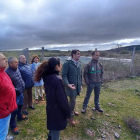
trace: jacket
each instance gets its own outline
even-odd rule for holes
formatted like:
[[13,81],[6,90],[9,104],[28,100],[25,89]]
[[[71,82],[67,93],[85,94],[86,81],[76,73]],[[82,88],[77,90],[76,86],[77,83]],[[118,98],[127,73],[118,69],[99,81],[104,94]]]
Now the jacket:
[[16,92],[16,96],[17,96],[23,93],[23,92],[25,88],[25,84],[23,80],[20,72],[18,68],[16,69],[15,69],[10,66],[4,71],[7,73],[11,80],[15,88]]
[[[37,62],[39,63],[33,63],[29,66],[31,66],[31,69],[34,76],[35,74],[35,72],[38,67],[41,63]],[[34,86],[41,86],[45,83],[43,83],[43,79],[42,79],[38,82],[34,82]]]
[[47,129],[50,130],[62,130],[66,128],[67,124],[67,118],[71,117],[70,116],[70,110],[66,94],[64,89],[64,85],[62,84],[62,80],[55,74],[51,74],[53,75],[48,75],[43,78],[45,91],[46,95],[47,107],[46,106],[47,118]]
[[84,69],[83,75],[85,82],[87,85],[91,83],[103,83],[103,74],[104,72],[102,64],[96,60],[92,60],[87,64],[86,65]]
[[[67,95],[67,96],[72,97],[79,95],[81,90],[82,82],[82,70],[80,60],[78,63],[78,67],[76,66],[72,60],[65,60],[67,61],[63,64],[62,73],[62,78],[64,85],[65,83],[66,89],[65,87]],[[76,88],[75,90],[70,89],[68,86],[68,84],[73,84],[77,87]]]
[[16,98],[16,94],[15,89],[13,85],[11,80],[4,70],[4,68],[0,68],[0,119],[2,119],[6,117],[12,113],[17,107]]
[[30,65],[29,66],[26,62],[26,64],[19,62],[19,66],[18,67],[20,71],[22,78],[25,83],[25,89],[30,88],[34,86],[33,75]]

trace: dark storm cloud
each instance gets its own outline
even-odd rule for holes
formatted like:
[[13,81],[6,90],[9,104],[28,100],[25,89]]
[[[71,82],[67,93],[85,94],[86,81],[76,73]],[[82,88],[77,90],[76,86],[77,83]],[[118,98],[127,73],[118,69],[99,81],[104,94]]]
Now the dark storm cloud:
[[[76,1],[52,0],[48,1],[42,0],[37,0],[35,4],[34,0],[24,1],[19,0],[18,2],[13,0],[9,1],[7,0],[0,3],[0,50],[7,49],[17,49],[47,46],[48,47],[53,44],[63,45],[59,48],[71,47],[76,45],[81,44],[81,48],[85,49],[84,45],[87,46],[86,49],[91,50],[96,44],[96,47],[107,49],[109,45],[114,45],[118,43],[116,40],[130,39],[134,39],[131,43],[136,43],[140,43],[140,27],[139,29],[140,21],[139,15],[140,11],[140,7],[139,9],[140,1],[138,0],[101,0],[74,0]],[[62,44],[69,44],[69,47],[64,45]],[[106,42],[108,44],[102,44]],[[135,38],[137,38],[136,42],[135,41]],[[127,44],[127,42],[123,44]]]

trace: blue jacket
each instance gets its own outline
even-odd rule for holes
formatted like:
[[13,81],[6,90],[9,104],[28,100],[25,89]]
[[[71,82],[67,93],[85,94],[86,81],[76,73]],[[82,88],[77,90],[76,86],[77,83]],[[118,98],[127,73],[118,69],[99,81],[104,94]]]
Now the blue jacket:
[[25,84],[23,80],[20,72],[18,68],[17,69],[13,69],[13,68],[9,66],[5,71],[7,73],[11,80],[15,88],[16,92],[16,96],[17,96],[23,93],[23,92],[25,88]]
[[30,88],[34,86],[33,75],[30,65],[26,63],[25,64],[20,62],[19,62],[19,66],[18,67],[21,73],[23,80],[25,83],[25,89]]
[[[33,63],[29,66],[31,66],[31,71],[32,69],[33,74],[35,74],[35,72],[38,67],[41,63],[37,62],[39,63]],[[44,84],[43,81],[43,80],[42,78],[39,82],[35,82],[34,85],[35,86],[40,86]]]

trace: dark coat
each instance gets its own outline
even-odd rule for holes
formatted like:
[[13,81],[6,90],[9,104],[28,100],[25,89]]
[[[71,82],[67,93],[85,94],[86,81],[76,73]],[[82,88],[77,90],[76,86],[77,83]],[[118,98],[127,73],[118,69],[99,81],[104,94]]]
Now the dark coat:
[[84,72],[83,76],[86,84],[89,85],[91,83],[103,83],[103,76],[104,72],[102,64],[96,60],[92,60],[87,64],[86,65],[84,69],[84,70],[83,74]]
[[62,130],[66,128],[67,124],[67,118],[71,117],[70,116],[70,110],[67,98],[62,81],[56,74],[51,74],[53,75],[48,75],[43,78],[45,90],[47,103],[46,111],[47,113],[47,129],[50,130]]
[[[79,95],[81,90],[82,82],[82,71],[81,64],[80,60],[78,63],[78,67],[76,66],[72,60],[68,60],[63,64],[62,75],[62,79],[66,87],[66,90],[67,96],[73,97]],[[68,84],[73,84],[77,87],[76,88],[75,90],[70,89],[68,86]]]
[[11,80],[15,88],[16,92],[16,96],[17,96],[23,93],[23,92],[25,88],[25,84],[23,80],[20,72],[18,68],[17,69],[13,69],[13,68],[9,66],[5,71],[7,73]]
[[25,89],[30,88],[34,86],[33,75],[30,65],[29,66],[26,62],[26,64],[22,63],[19,62],[19,66],[18,67],[20,71],[22,78],[25,83]]

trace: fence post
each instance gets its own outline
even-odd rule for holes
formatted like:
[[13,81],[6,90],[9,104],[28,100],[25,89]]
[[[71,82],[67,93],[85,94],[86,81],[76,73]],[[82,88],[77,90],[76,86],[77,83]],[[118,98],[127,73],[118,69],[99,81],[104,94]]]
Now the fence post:
[[44,47],[42,47],[42,55],[41,58],[43,62],[44,59]]
[[131,62],[130,69],[130,77],[133,76],[133,66],[135,53],[135,46],[133,49],[133,53]]
[[25,50],[25,55],[27,63],[29,63],[29,52],[27,47]]

